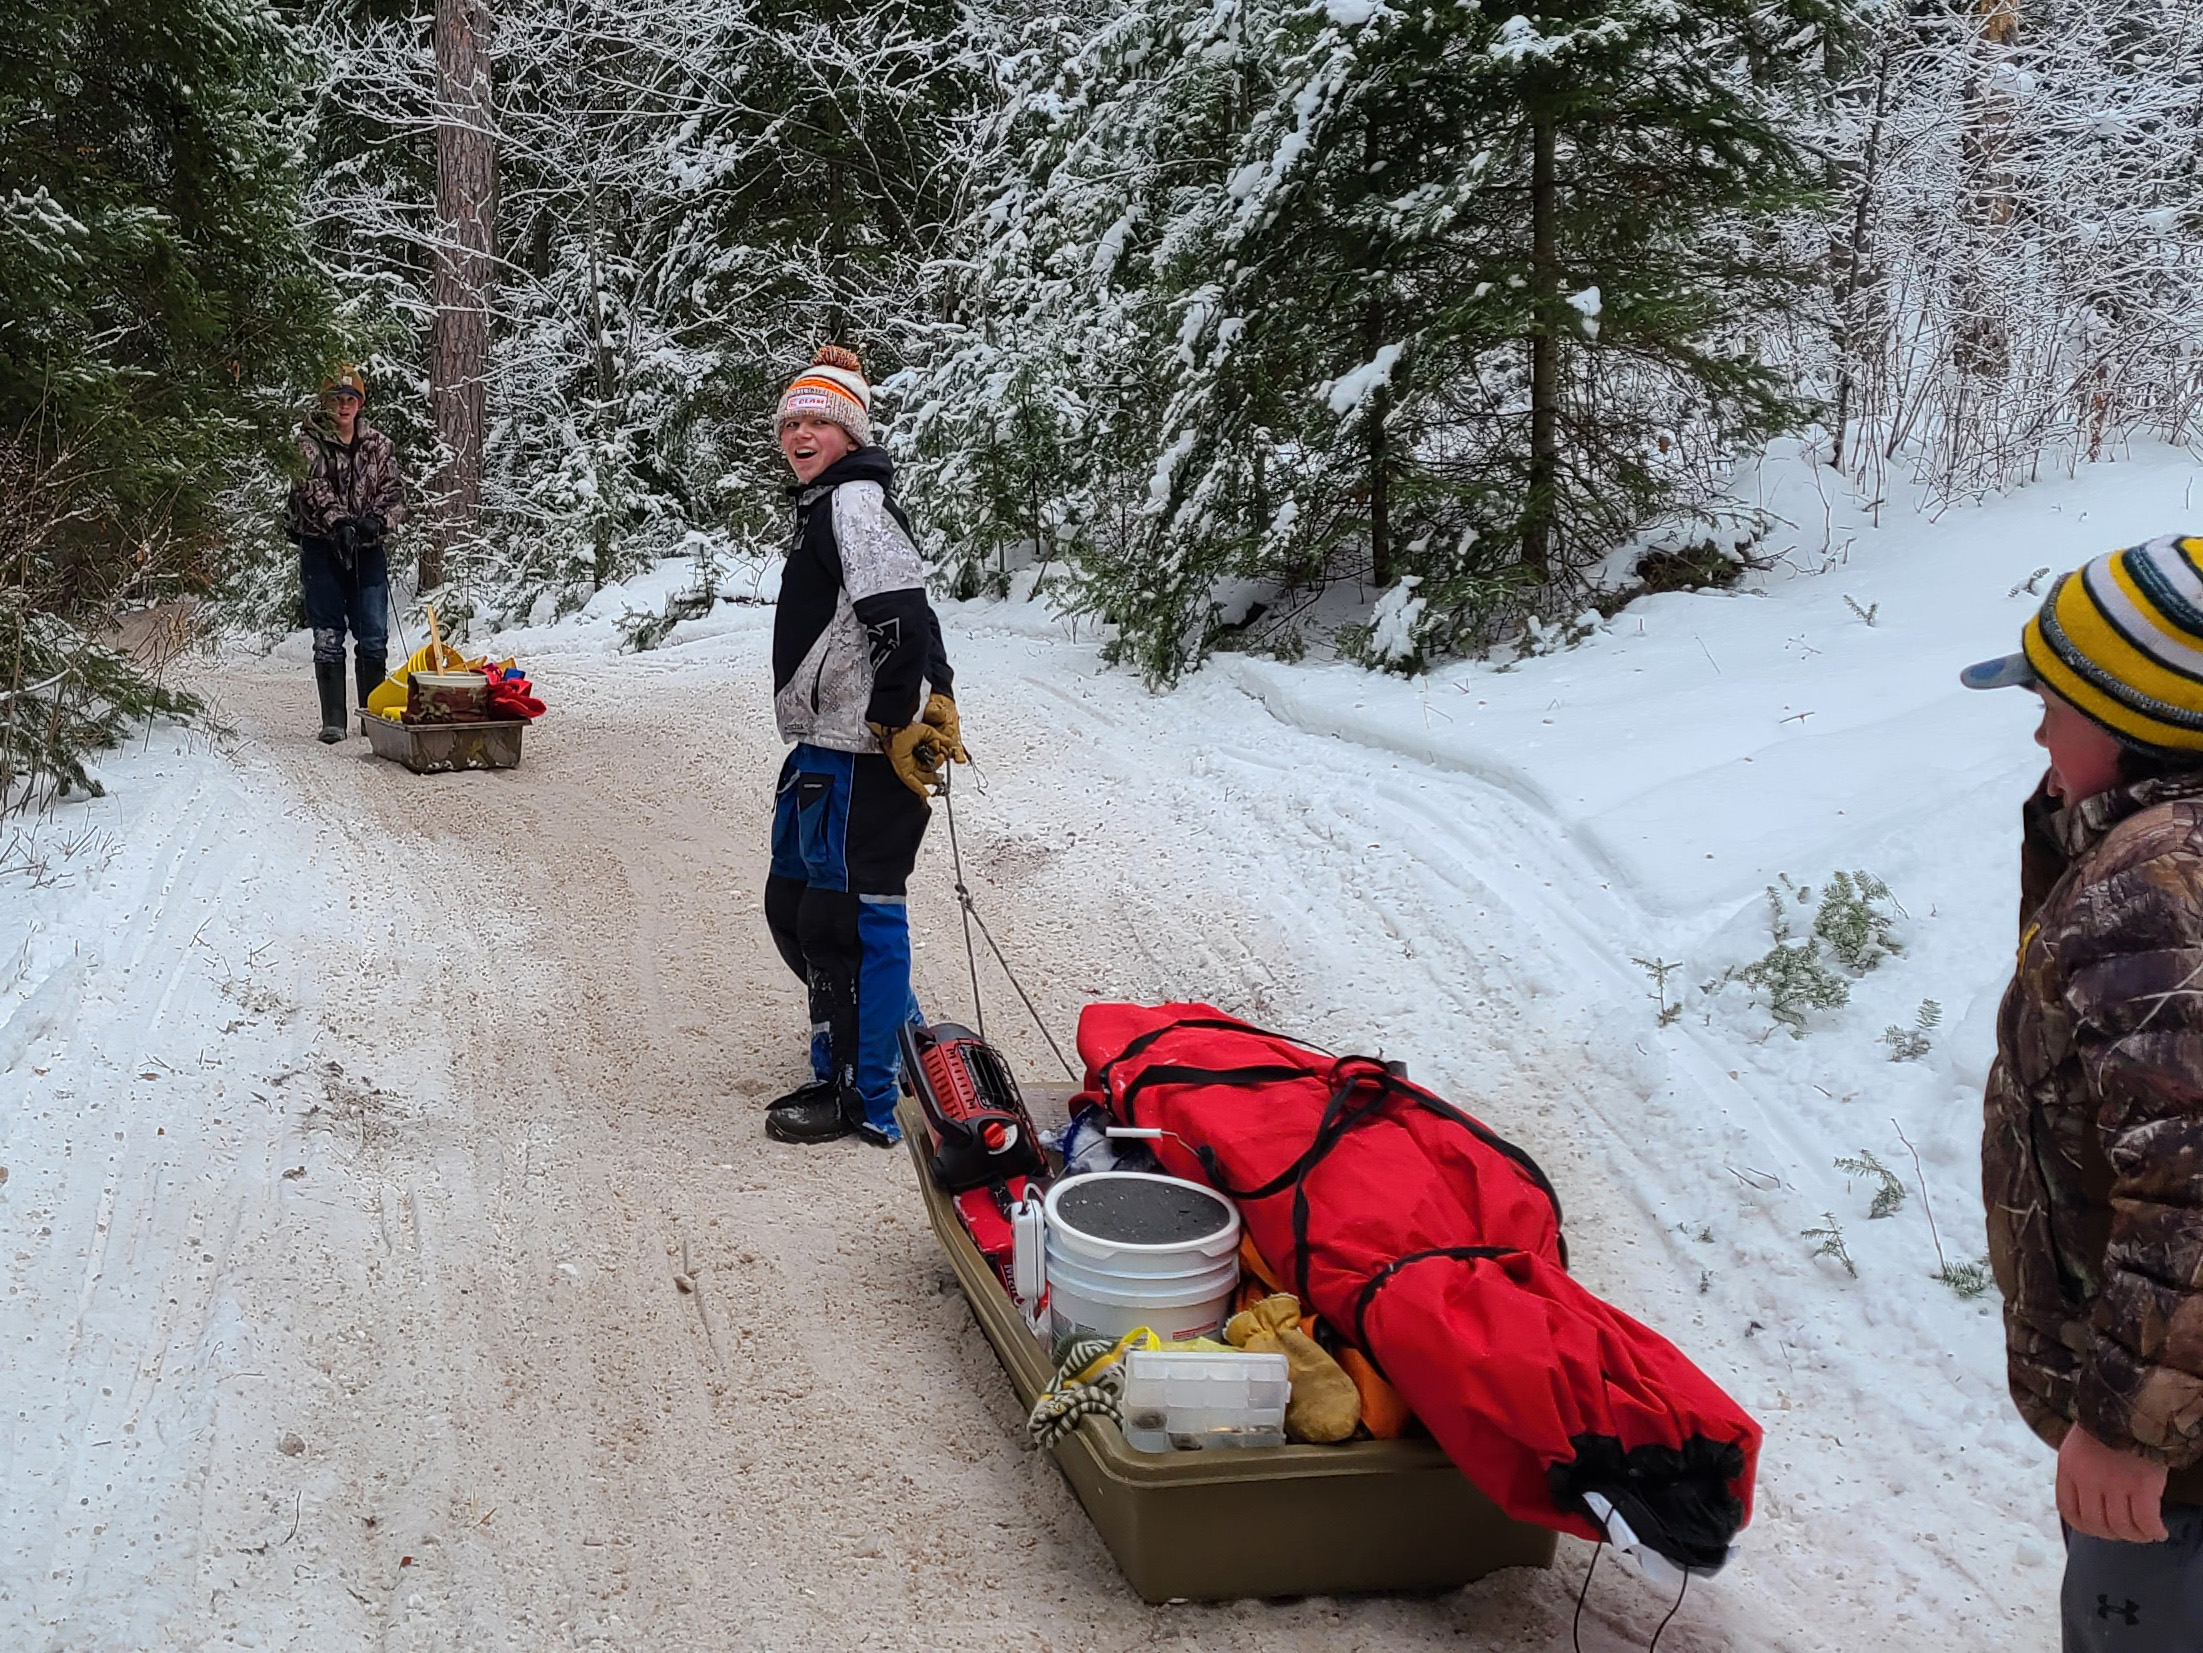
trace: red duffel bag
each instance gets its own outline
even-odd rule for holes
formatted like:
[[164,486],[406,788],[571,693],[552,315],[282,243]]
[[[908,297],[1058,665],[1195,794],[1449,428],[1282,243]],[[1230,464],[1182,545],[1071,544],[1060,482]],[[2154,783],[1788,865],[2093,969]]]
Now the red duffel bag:
[[1377,1365],[1462,1472],[1510,1516],[1592,1539],[1614,1536],[1608,1511],[1625,1521],[1639,1544],[1692,1571],[1718,1570],[1748,1513],[1761,1431],[1743,1409],[1662,1337],[1586,1291],[1567,1274],[1558,1197],[1531,1158],[1461,1110],[1368,1057],[1331,1057],[1198,1004],[1095,1004],[1082,1013],[1078,1035],[1088,1095],[1121,1123],[1168,1132],[1153,1145],[1168,1172],[1204,1182],[1237,1201],[1247,1232],[1275,1274]]

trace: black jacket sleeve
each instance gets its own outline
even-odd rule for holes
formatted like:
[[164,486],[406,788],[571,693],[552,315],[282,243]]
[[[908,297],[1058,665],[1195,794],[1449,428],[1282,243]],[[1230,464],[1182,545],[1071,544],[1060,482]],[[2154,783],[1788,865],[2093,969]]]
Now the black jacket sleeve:
[[858,598],[851,605],[867,634],[874,677],[865,721],[897,730],[918,720],[921,712],[920,687],[928,678],[929,658],[938,648],[938,624],[922,589],[901,589]]
[[954,673],[947,658],[938,616],[927,604],[927,615],[931,644],[926,670],[927,681],[931,691],[954,699]]

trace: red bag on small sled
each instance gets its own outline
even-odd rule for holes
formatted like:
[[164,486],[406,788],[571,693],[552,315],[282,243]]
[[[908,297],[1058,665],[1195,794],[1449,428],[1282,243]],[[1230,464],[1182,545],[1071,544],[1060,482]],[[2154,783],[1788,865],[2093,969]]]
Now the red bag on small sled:
[[1379,1367],[1460,1470],[1511,1517],[1595,1540],[1609,1535],[1586,1498],[1602,1497],[1642,1543],[1681,1567],[1716,1571],[1748,1514],[1761,1431],[1743,1409],[1661,1336],[1586,1291],[1567,1274],[1557,1195],[1531,1158],[1461,1110],[1368,1057],[1331,1057],[1198,1004],[1095,1004],[1082,1013],[1078,1035],[1088,1094],[1121,1123],[1168,1132],[1152,1145],[1169,1173],[1206,1183],[1237,1201],[1247,1233],[1278,1277]]

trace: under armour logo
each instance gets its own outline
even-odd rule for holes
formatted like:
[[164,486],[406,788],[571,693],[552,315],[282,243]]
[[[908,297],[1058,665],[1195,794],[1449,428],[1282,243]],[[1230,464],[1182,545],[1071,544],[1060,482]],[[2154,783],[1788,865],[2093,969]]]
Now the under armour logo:
[[2122,1618],[2125,1625],[2132,1627],[2139,1624],[2139,1604],[2130,1599],[2118,1606],[2112,1605],[2107,1594],[2099,1593],[2097,1601],[2097,1612],[2099,1619],[2108,1620],[2116,1615]]

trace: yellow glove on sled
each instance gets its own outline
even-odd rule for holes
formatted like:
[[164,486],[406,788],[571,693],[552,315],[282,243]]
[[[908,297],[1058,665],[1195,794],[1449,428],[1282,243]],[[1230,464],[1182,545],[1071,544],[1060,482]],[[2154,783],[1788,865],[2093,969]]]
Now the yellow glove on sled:
[[1231,1345],[1253,1352],[1282,1353],[1287,1359],[1291,1389],[1285,1420],[1287,1437],[1298,1443],[1330,1444],[1351,1437],[1360,1422],[1360,1395],[1352,1379],[1299,1325],[1301,1313],[1297,1298],[1288,1292],[1265,1298],[1231,1318],[1224,1335]]
[[970,758],[961,740],[959,715],[954,702],[947,695],[936,693],[929,696],[921,716],[921,722],[939,733],[946,760],[968,765]]
[[941,789],[944,783],[941,768],[944,761],[941,732],[921,721],[896,730],[878,722],[869,725],[899,779],[922,799]]

